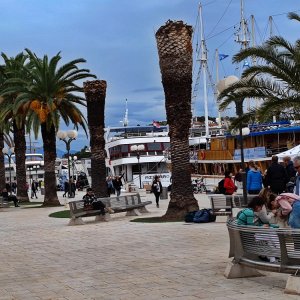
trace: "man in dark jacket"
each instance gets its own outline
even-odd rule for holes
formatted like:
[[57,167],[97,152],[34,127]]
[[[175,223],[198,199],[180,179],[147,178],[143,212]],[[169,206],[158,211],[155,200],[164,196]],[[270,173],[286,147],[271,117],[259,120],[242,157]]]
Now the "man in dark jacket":
[[288,180],[289,182],[291,178],[296,176],[296,171],[294,167],[292,160],[291,162],[291,158],[290,156],[287,156],[283,157],[283,163],[286,170],[287,176],[288,176]]
[[267,168],[266,182],[267,186],[269,186],[272,192],[276,194],[278,194],[282,193],[285,189],[286,185],[288,181],[288,178],[286,170],[283,166],[278,163],[278,157],[276,156],[272,156],[272,162],[268,169]]

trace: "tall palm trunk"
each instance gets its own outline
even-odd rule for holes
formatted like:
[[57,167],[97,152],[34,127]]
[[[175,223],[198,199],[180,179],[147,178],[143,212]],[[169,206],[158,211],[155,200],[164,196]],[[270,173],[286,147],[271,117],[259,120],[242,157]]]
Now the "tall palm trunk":
[[4,155],[2,151],[1,151],[4,147],[4,136],[3,132],[0,132],[0,191],[2,191],[5,187],[5,182],[6,184],[5,177],[5,170]]
[[50,129],[47,128],[45,123],[41,123],[41,131],[43,140],[44,156],[44,178],[45,194],[43,206],[59,206],[60,204],[57,196],[56,185],[55,167],[56,151],[56,140],[55,127],[52,125]]
[[29,202],[29,201],[26,184],[26,167],[25,163],[26,155],[26,145],[25,130],[24,125],[20,128],[18,128],[15,121],[13,123],[13,128],[14,132],[13,132],[15,144],[16,175],[17,187],[17,197],[20,202]]
[[191,182],[191,169],[189,159],[189,131],[191,119],[192,63],[192,46],[191,41],[192,31],[192,27],[185,24],[181,21],[174,22],[169,20],[165,25],[161,27],[156,33],[156,37],[159,56],[159,61],[162,77],[162,82],[164,89],[166,101],[165,103],[167,116],[167,121],[169,125],[169,132],[171,148],[172,186],[171,197],[167,211],[163,218],[171,220],[183,220],[187,212],[199,209],[198,202],[194,197]]
[[84,92],[86,97],[87,103],[87,113],[88,125],[90,134],[91,158],[91,173],[92,187],[97,197],[108,197],[108,192],[106,180],[105,150],[104,129],[104,113],[105,105],[106,89],[107,85],[105,80],[96,80],[94,81],[88,81],[84,83]]

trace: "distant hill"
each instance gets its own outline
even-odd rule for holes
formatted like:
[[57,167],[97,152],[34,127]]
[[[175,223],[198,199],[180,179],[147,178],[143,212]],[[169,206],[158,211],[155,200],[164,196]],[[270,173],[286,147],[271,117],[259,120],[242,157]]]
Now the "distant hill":
[[[57,148],[56,150],[57,154],[58,159],[59,158],[62,158],[67,152],[66,150],[62,150]],[[38,149],[34,152],[37,153],[44,154],[44,153],[43,149]],[[70,154],[73,154],[79,151],[80,150],[70,150]]]

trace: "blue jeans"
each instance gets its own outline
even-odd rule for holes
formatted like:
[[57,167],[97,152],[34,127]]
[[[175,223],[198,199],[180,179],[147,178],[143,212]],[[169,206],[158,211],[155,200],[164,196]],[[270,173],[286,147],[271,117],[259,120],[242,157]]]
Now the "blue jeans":
[[120,196],[121,192],[121,189],[117,190],[116,189],[116,193],[117,197]]
[[289,217],[288,223],[291,228],[300,228],[300,201],[298,200],[293,203],[292,210]]

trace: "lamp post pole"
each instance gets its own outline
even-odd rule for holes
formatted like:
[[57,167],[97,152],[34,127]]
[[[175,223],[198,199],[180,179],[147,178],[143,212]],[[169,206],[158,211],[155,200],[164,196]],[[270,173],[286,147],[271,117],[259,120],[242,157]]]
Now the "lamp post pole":
[[[245,168],[244,152],[243,139],[243,135],[245,135],[249,134],[249,132],[245,132],[245,134],[244,134],[242,124],[240,124],[239,127],[239,135],[240,145],[241,159],[242,175],[242,179],[243,195],[243,199],[244,205],[247,205],[248,204],[247,197],[247,186],[246,188],[247,182],[247,176]],[[243,100],[237,100],[236,102],[235,100],[236,108],[236,113],[238,117],[242,117],[243,113]],[[248,131],[250,130],[247,127]]]
[[73,181],[75,177],[75,161],[77,160],[77,156],[69,156],[69,159],[72,165],[72,171]]
[[[247,199],[246,178],[245,166],[244,157],[243,136],[243,129],[241,124],[239,127],[239,134],[238,132],[240,142],[241,158],[241,165],[243,172],[242,171],[243,192],[243,197],[244,202],[245,206],[247,203]],[[219,93],[220,93],[227,88],[238,81],[239,81],[239,78],[235,76],[229,76],[224,79],[219,81],[217,84],[217,89]],[[236,99],[235,101],[236,109],[236,113],[239,118],[241,118],[243,114],[243,99]],[[249,131],[249,128],[246,129]],[[247,134],[245,131],[245,135]]]
[[34,166],[34,167],[36,174],[36,181],[38,181],[38,169],[41,167],[37,165]]
[[141,173],[140,158],[140,153],[141,152],[137,151],[137,158],[138,162],[139,174],[139,187],[141,190]]
[[137,158],[138,162],[139,176],[139,186],[140,190],[142,188],[141,175],[141,168],[140,161],[141,151],[144,151],[145,150],[145,146],[143,145],[132,145],[130,148],[131,151],[136,153]]
[[29,172],[29,178],[30,190],[32,187],[32,173],[31,173],[33,169],[34,168],[30,167],[28,168]]
[[10,193],[10,197],[12,194],[12,188],[11,171],[11,158],[14,153],[14,148],[12,147],[8,149],[7,148],[3,148],[2,151],[3,154],[8,157],[9,171],[9,177]]
[[[76,140],[78,133],[76,130],[70,130],[66,132],[64,131],[59,131],[57,132],[57,136],[60,140],[64,142],[66,146],[68,162],[68,167],[69,185],[69,197],[71,197],[72,193],[71,185],[71,181],[70,162],[70,145],[73,140]],[[67,138],[68,136],[68,140]]]

